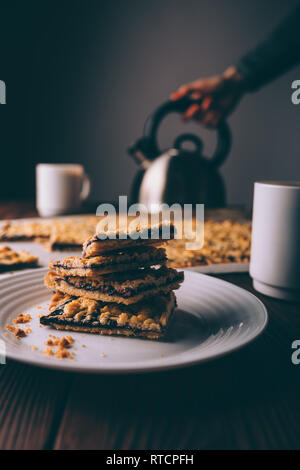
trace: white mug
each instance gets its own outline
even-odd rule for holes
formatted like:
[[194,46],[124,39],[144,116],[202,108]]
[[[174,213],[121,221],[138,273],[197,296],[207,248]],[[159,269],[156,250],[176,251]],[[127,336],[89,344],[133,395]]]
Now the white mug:
[[87,198],[90,192],[90,181],[84,170],[83,166],[79,164],[38,164],[36,167],[36,204],[39,214],[43,217],[48,217],[70,213],[74,212],[80,208],[82,201]]
[[292,301],[300,301],[300,182],[256,182],[254,190],[253,217],[250,270],[250,274],[253,279],[253,286],[258,291],[269,296]]

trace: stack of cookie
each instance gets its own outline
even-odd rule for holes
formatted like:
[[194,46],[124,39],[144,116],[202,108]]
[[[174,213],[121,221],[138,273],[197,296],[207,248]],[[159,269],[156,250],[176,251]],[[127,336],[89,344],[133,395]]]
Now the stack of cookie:
[[[166,225],[160,224],[156,227],[139,227],[140,238],[133,240],[128,232],[117,231],[114,238],[101,239],[99,233],[87,239],[83,246],[83,257],[69,257],[61,261],[55,261],[50,264],[50,270],[45,278],[45,283],[48,288],[57,292],[53,299],[48,316],[41,317],[41,322],[59,329],[143,337],[153,339],[161,338],[165,334],[176,305],[176,300],[173,290],[178,289],[183,279],[183,273],[164,266],[167,260],[165,249],[157,246],[162,244]],[[174,225],[168,224],[168,238],[174,238]]]

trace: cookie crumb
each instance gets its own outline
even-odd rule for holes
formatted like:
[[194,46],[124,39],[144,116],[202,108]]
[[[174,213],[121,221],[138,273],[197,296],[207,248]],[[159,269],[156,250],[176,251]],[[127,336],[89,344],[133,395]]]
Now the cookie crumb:
[[56,337],[52,335],[49,335],[49,338],[45,344],[48,346],[56,346],[64,348],[69,348],[73,345],[74,341],[74,339],[70,336]]
[[74,359],[74,353],[66,350],[65,348],[61,347],[56,351],[55,356],[56,358],[61,359],[67,358]]
[[19,339],[26,336],[27,333],[22,329],[20,328],[16,328],[14,332],[15,337]]
[[47,347],[45,351],[40,351],[49,356],[54,356],[59,359],[67,358],[74,359],[76,354],[67,350],[73,346],[74,340],[71,336],[57,337],[49,333],[49,337],[45,343]]
[[8,325],[8,323],[5,327],[8,331],[12,332],[17,339],[19,339],[26,336],[32,330],[28,329],[24,330],[20,328],[16,327],[12,325]]
[[45,351],[41,351],[42,353],[48,356],[53,356],[53,354],[54,354],[52,349],[49,347],[47,347]]
[[13,323],[16,324],[20,324],[29,323],[32,319],[32,317],[28,314],[19,313],[17,317],[14,320],[13,318]]

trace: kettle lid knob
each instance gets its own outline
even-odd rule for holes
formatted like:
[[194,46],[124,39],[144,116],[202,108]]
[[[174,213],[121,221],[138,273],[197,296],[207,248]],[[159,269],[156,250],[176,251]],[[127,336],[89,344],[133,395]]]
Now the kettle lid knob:
[[174,142],[174,146],[178,151],[183,150],[185,150],[182,145],[183,143],[188,142],[192,142],[196,148],[192,151],[201,155],[203,150],[203,143],[201,139],[197,136],[193,134],[189,133],[179,135]]

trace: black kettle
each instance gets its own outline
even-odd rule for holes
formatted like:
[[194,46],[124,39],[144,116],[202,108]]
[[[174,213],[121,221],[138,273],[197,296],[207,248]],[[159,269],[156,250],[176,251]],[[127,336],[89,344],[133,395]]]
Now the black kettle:
[[[191,100],[188,96],[176,101],[168,101],[160,106],[147,120],[144,127],[144,136],[128,149],[128,153],[132,156],[140,168],[133,182],[131,193],[131,203],[141,202],[149,209],[155,205],[166,203],[170,205],[174,203],[185,204],[203,203],[207,207],[224,207],[226,203],[225,187],[221,176],[218,171],[218,167],[223,163],[229,152],[231,145],[231,135],[229,127],[225,121],[220,122],[217,128],[217,145],[214,155],[210,158],[204,157],[202,153],[203,145],[201,139],[193,134],[182,134],[175,139],[173,147],[163,152],[159,149],[157,141],[157,132],[162,120],[171,112],[182,113],[191,105],[200,101]],[[195,149],[191,150],[184,149],[184,142],[193,142]]]

